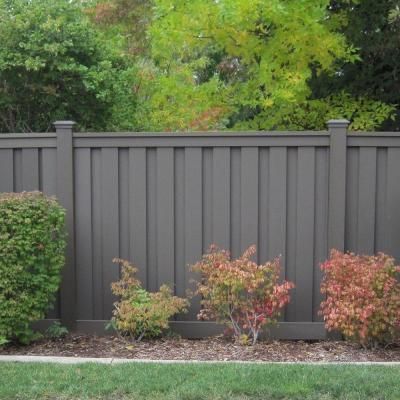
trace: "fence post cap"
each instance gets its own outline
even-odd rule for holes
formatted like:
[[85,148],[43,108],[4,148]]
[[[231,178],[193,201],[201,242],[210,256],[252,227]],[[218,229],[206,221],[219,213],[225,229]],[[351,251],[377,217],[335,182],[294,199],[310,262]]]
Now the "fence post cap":
[[52,124],[54,125],[56,129],[71,129],[77,124],[73,121],[56,121]]
[[346,128],[350,125],[350,121],[349,121],[346,119],[332,119],[327,122],[328,127],[331,128]]

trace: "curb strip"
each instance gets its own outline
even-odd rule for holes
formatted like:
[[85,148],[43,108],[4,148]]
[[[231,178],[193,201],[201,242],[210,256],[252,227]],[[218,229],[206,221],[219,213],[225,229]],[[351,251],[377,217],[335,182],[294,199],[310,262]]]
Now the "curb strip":
[[140,359],[112,358],[95,358],[73,357],[44,356],[20,355],[0,355],[0,362],[42,363],[49,363],[68,364],[72,365],[86,363],[93,363],[111,365],[133,363],[149,363],[172,364],[252,364],[275,365],[312,365],[319,366],[342,365],[378,366],[385,366],[387,367],[400,366],[400,362],[372,362],[368,361],[362,362],[342,362],[338,361],[328,362],[289,362],[259,361],[251,361],[229,360],[225,361],[221,360],[209,360],[205,361],[199,360],[162,360]]

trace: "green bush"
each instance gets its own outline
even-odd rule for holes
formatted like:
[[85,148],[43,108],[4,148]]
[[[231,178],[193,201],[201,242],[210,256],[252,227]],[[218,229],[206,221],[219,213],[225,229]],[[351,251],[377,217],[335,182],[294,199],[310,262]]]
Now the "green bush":
[[136,96],[133,89],[137,82],[137,69],[130,58],[123,52],[120,36],[115,34],[104,35],[90,20],[84,10],[86,2],[79,0],[0,0],[0,132],[45,132],[51,129],[53,120],[71,119],[78,122],[78,129],[94,131],[124,129],[132,130],[136,128],[134,117],[136,106]]
[[48,327],[45,333],[48,338],[53,339],[57,339],[62,338],[68,335],[69,332],[67,328],[60,323],[59,321],[54,321],[53,324]]
[[12,340],[16,340],[22,343],[27,343],[35,336],[30,326],[32,322],[43,318],[55,298],[61,279],[60,271],[64,264],[65,234],[64,226],[65,212],[54,198],[50,198],[38,192],[26,193],[19,193],[0,194],[0,343]]

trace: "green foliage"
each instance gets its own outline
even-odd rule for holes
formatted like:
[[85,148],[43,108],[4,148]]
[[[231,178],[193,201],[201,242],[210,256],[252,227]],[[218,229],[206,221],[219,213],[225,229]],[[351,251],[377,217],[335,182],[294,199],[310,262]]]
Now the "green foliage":
[[172,290],[166,285],[161,286],[159,292],[151,293],[142,288],[140,282],[135,276],[137,269],[127,261],[119,259],[114,259],[115,263],[121,264],[121,277],[120,281],[112,283],[111,287],[114,294],[120,296],[120,300],[114,303],[115,308],[113,312],[112,326],[124,336],[128,336],[135,341],[139,341],[145,337],[155,337],[160,335],[169,327],[168,320],[177,313],[186,312],[188,301],[172,295]]
[[94,9],[95,20],[110,28],[117,28],[126,38],[128,51],[135,54],[140,65],[140,75],[137,87],[138,105],[135,116],[139,130],[212,130],[230,128],[242,130],[279,129],[324,129],[326,121],[331,118],[346,118],[350,120],[352,130],[398,129],[398,107],[400,90],[396,90],[399,73],[399,1],[352,0],[252,1],[241,0],[212,2],[197,0],[189,2],[176,0],[101,0]]
[[6,337],[1,336],[0,337],[0,347],[8,343],[10,342],[5,338]]
[[[330,31],[325,23],[328,1],[312,0],[291,1],[275,0],[260,0],[249,2],[245,0],[211,2],[204,0],[187,1],[154,0],[153,21],[149,29],[153,62],[157,69],[156,94],[146,94],[150,99],[150,120],[156,120],[156,126],[162,126],[166,114],[169,129],[176,130],[203,128],[213,129],[221,126],[246,129],[264,129],[279,128],[282,124],[282,119],[295,109],[297,103],[306,101],[310,94],[308,82],[314,72],[329,71],[336,59],[355,60],[354,50],[347,46],[343,37]],[[193,109],[198,117],[191,115]],[[179,88],[176,93],[170,88]],[[271,114],[276,119],[271,122]]]
[[183,68],[173,76],[165,74],[149,62],[143,64],[143,68],[139,74],[139,83],[140,89],[138,93],[138,104],[136,120],[141,130],[148,131],[216,130],[225,128],[226,106],[221,103],[221,96],[225,96],[223,86],[218,79],[211,79],[201,85],[197,85],[190,70]]
[[394,4],[392,9],[389,11],[388,22],[392,24],[398,23],[400,20],[400,4],[397,0],[397,4]]
[[0,0],[0,132],[47,131],[55,119],[75,119],[82,130],[196,131],[230,129],[241,130],[321,130],[329,118],[350,118],[352,130],[400,129],[400,80],[400,13],[398,0],[224,0],[220,1],[188,0]]
[[101,25],[110,31],[117,31],[124,35],[126,39],[126,43],[128,52],[133,55],[143,55],[148,53],[149,44],[146,32],[152,18],[152,14],[153,0],[100,0],[95,2],[92,7],[88,7],[88,13],[93,19],[95,23]]
[[[335,64],[336,74],[322,74],[318,77],[314,76],[310,83],[313,93],[312,98],[325,98],[329,96],[334,96],[344,91],[351,94],[356,99],[364,99],[379,109],[380,118],[376,122],[374,128],[386,130],[400,130],[399,112],[400,96],[400,21],[397,16],[399,1],[395,0],[378,1],[374,0],[331,0],[327,23],[332,29],[345,35],[347,41],[358,49],[359,59],[350,63],[345,60],[339,59]],[[371,115],[371,108],[367,107],[362,116],[362,125],[360,129],[365,129],[365,123]],[[394,114],[388,105],[397,109]],[[386,117],[381,120],[386,112]]]
[[133,116],[135,106],[134,85],[136,71],[127,57],[123,57],[121,38],[116,35],[107,37],[98,31],[82,10],[83,2],[76,0],[0,0],[0,132],[47,131],[55,119],[72,119],[77,121],[84,130],[104,129],[134,128]]
[[65,212],[55,199],[49,198],[38,192],[15,194],[0,194],[0,341],[9,340],[17,340],[22,343],[27,343],[35,337],[30,327],[31,322],[44,318],[46,312],[53,302],[60,283],[60,271],[64,264],[65,233],[64,226]]
[[355,98],[344,91],[329,96],[323,99],[308,100],[300,103],[293,109],[289,106],[289,108],[280,110],[282,115],[270,115],[270,121],[276,121],[279,129],[298,130],[322,130],[326,129],[326,121],[333,119],[338,119],[343,118],[351,121],[350,130],[357,131],[373,131],[389,118],[394,118],[395,107],[379,101],[375,101],[364,97]]
[[201,274],[201,280],[198,284],[196,294],[201,296],[202,308],[198,316],[199,319],[214,319],[227,325],[232,331],[236,340],[243,344],[255,344],[262,328],[275,322],[282,308],[290,301],[289,292],[294,286],[290,281],[279,284],[280,266],[279,259],[259,265],[251,260],[251,256],[255,254],[255,246],[249,247],[239,259],[232,260],[228,252],[211,245],[210,251],[197,263],[191,268]]
[[59,322],[57,321],[51,325],[47,328],[46,332],[46,336],[52,339],[56,339],[65,337],[68,333],[68,329]]

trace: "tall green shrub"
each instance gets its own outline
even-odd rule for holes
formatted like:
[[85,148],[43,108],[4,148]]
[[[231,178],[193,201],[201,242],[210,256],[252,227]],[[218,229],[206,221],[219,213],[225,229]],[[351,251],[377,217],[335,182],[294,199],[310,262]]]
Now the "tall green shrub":
[[33,338],[33,332],[30,327],[31,323],[44,317],[46,312],[54,300],[60,283],[60,271],[64,264],[65,234],[64,226],[65,212],[54,198],[50,198],[38,192],[15,193],[0,194],[0,344],[10,340],[16,340],[22,343],[27,343]]

